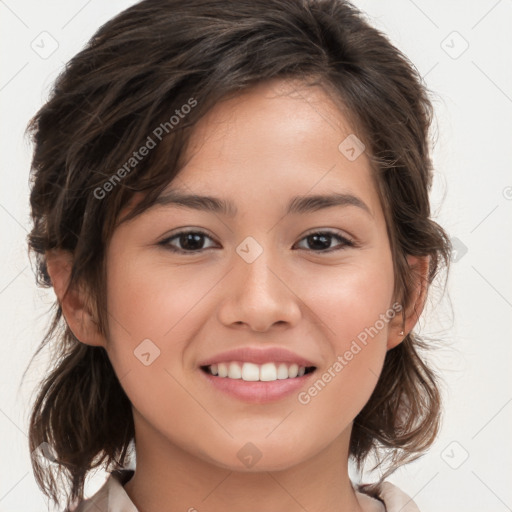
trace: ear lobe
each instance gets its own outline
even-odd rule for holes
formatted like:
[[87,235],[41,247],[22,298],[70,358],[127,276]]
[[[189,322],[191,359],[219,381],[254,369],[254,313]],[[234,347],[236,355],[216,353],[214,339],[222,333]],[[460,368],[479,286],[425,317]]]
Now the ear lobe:
[[98,328],[97,323],[91,310],[87,305],[87,296],[84,290],[80,286],[78,290],[75,287],[69,288],[69,285],[73,263],[73,255],[68,251],[58,249],[54,249],[46,252],[47,271],[50,277],[53,288],[61,306],[64,317],[69,327],[77,339],[83,343],[95,346],[105,346],[105,340]]
[[390,324],[389,329],[387,346],[388,350],[400,344],[414,327],[419,319],[424,308],[426,301],[429,283],[428,280],[430,264],[430,256],[417,256],[407,255],[407,261],[413,273],[414,279],[414,286],[412,291],[410,303],[406,309],[402,314],[396,316]]

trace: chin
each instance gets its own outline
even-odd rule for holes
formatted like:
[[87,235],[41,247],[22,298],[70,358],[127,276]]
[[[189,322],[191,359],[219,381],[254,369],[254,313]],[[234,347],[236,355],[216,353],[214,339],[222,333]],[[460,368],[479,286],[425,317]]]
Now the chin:
[[[270,442],[264,439],[259,440],[244,442],[235,441],[221,450],[205,454],[208,461],[218,467],[232,471],[252,473],[257,472],[276,471],[280,471],[288,469],[301,463],[313,456],[316,452],[312,447],[308,451],[303,445],[299,451],[296,443],[278,443],[277,447],[275,442]],[[320,451],[321,447],[317,449]]]

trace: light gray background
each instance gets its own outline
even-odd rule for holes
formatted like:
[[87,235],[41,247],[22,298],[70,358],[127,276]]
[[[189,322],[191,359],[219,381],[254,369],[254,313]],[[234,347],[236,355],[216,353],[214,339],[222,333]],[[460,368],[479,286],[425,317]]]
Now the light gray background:
[[[443,294],[439,283],[417,328],[424,336],[443,340],[434,358],[444,380],[446,413],[438,440],[426,457],[394,474],[390,480],[412,495],[422,511],[497,512],[512,510],[511,463],[512,380],[510,375],[512,290],[511,244],[512,176],[512,0],[451,1],[401,0],[361,0],[354,3],[412,60],[435,95],[437,142],[433,153],[436,171],[432,202],[435,218],[448,231],[456,246],[447,294]],[[135,1],[34,1],[0,0],[0,37],[3,58],[0,78],[1,160],[0,213],[1,245],[0,295],[2,356],[0,360],[0,512],[48,510],[32,475],[26,434],[30,399],[44,370],[44,358],[40,358],[20,388],[20,378],[46,327],[54,292],[37,290],[27,254],[25,238],[29,229],[28,186],[30,147],[22,135],[27,122],[45,100],[50,86],[65,62],[78,52],[99,26]],[[100,472],[89,480],[86,490],[90,495],[104,482],[105,474]]]

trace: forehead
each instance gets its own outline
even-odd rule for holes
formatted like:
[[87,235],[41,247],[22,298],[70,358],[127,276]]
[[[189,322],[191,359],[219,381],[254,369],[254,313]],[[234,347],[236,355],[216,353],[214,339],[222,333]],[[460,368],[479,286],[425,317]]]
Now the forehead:
[[187,163],[163,193],[178,189],[185,193],[188,188],[196,192],[224,191],[241,198],[252,190],[264,191],[267,199],[282,197],[283,191],[293,195],[326,192],[330,190],[355,189],[366,195],[367,202],[373,203],[377,198],[373,172],[360,132],[356,134],[345,106],[321,85],[308,85],[299,81],[273,80],[262,83],[221,101],[200,120],[192,133],[185,159]]
[[195,126],[188,144],[183,167],[162,193],[156,203],[165,204],[174,193],[217,197],[224,205],[218,210],[237,214],[244,211],[244,204],[267,212],[270,206],[279,205],[280,210],[289,209],[298,196],[310,195],[341,194],[356,196],[367,208],[373,217],[380,208],[373,172],[362,142],[356,134],[344,104],[320,85],[308,85],[302,82],[281,79],[264,82],[219,101]]
[[[349,118],[351,114],[341,100],[323,85],[288,79],[274,79],[259,83],[236,94],[230,94],[220,101],[197,123],[189,144],[189,153],[193,153],[204,145],[211,151],[215,145],[220,149],[226,140],[236,141],[242,151],[252,147],[256,150],[264,149],[258,143],[264,143],[268,151],[258,152],[261,158],[280,148],[292,147],[297,150],[299,143],[315,139],[325,139],[326,133],[338,136],[354,133],[354,128]],[[333,141],[329,139],[319,147],[324,147]],[[237,149],[230,146],[231,154]],[[271,156],[278,156],[275,152]]]

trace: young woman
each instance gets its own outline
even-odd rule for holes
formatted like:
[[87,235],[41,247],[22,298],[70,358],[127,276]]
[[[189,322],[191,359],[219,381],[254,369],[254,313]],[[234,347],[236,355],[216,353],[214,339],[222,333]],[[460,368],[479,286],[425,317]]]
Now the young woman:
[[[40,348],[54,339],[55,360],[34,404],[29,430],[35,476],[44,492],[56,502],[64,490],[67,510],[120,512],[189,511],[413,511],[418,509],[407,495],[384,479],[397,467],[421,455],[433,442],[439,425],[440,401],[435,375],[419,355],[425,344],[413,330],[425,304],[428,289],[443,263],[448,268],[450,245],[446,232],[431,219],[428,194],[433,180],[428,138],[433,109],[420,78],[409,61],[350,4],[341,0],[190,0],[144,0],[105,24],[57,79],[51,97],[28,126],[34,140],[31,249],[36,254],[41,285],[53,287],[57,296],[55,318]],[[349,461],[363,468],[370,456],[377,456],[381,478],[370,486],[350,480]],[[96,495],[84,501],[84,480],[91,468],[103,467],[112,474]],[[134,454],[135,471],[127,466]]]

